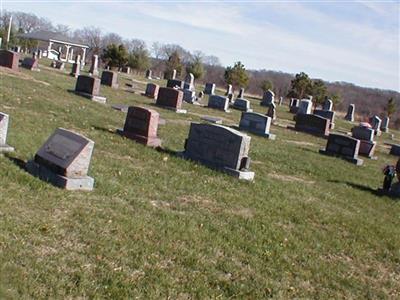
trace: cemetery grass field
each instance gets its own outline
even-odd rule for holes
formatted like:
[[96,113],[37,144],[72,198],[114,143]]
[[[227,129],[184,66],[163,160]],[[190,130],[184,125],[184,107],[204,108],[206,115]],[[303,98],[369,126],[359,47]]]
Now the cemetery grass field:
[[[346,161],[318,154],[318,150],[325,147],[326,140],[283,127],[294,123],[286,103],[277,110],[279,126],[271,126],[271,132],[277,136],[275,141],[252,135],[250,148],[251,170],[255,172],[255,182],[245,182],[176,156],[176,152],[183,150],[190,122],[199,122],[202,115],[222,116],[226,125],[238,125],[240,112],[232,109],[229,114],[184,103],[185,115],[154,107],[152,100],[141,96],[137,90],[145,90],[146,79],[142,76],[119,74],[119,90],[102,86],[100,93],[108,98],[106,106],[90,101],[67,91],[75,87],[75,78],[68,76],[70,65],[65,72],[47,68],[49,61],[42,60],[41,72],[20,69],[20,75],[1,68],[0,95],[0,111],[11,115],[7,142],[17,150],[0,158],[0,299],[82,298],[197,299],[216,298],[220,299],[311,298],[323,299],[332,298],[400,298],[400,201],[376,195],[375,190],[383,183],[382,167],[397,160],[382,142],[391,140],[385,132],[378,140],[377,161],[365,159],[363,166],[358,167]],[[91,192],[71,192],[59,189],[28,174],[23,167],[57,127],[73,130],[93,140],[95,144],[89,175],[95,178],[95,189]],[[115,130],[124,126],[125,113],[111,109],[112,104],[142,105],[156,109],[167,124],[159,126],[159,136],[163,141],[164,151],[156,151],[115,134]],[[349,130],[353,125],[338,116],[335,130]],[[130,77],[135,78],[136,94],[124,90]],[[265,113],[267,108],[259,106],[258,100],[250,98],[254,111]],[[392,130],[396,138],[400,138],[400,133]],[[163,85],[166,81],[152,81]],[[204,86],[197,84],[198,91]]]

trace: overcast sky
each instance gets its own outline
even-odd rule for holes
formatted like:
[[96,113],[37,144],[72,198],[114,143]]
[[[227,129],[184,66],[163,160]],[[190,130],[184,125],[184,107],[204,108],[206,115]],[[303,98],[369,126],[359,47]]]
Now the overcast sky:
[[400,6],[398,1],[234,1],[198,1],[191,3],[187,1],[3,1],[3,9],[28,12],[50,19],[55,24],[64,24],[76,29],[86,26],[97,26],[105,32],[115,32],[125,38],[137,38],[145,40],[150,48],[154,41],[179,44],[190,51],[199,50],[207,54],[219,57],[223,65],[230,65],[239,60],[243,62],[248,69],[262,69],[282,71],[291,73],[306,72],[313,78],[320,78],[330,81],[346,81],[359,85],[400,91],[400,59],[399,32]]

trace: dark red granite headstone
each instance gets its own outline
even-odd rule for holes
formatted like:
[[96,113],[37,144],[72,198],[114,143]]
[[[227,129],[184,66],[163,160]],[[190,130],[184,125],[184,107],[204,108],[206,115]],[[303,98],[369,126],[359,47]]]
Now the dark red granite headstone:
[[159,90],[157,98],[156,105],[174,109],[176,110],[180,110],[182,105],[183,96],[183,92],[179,90],[173,89],[175,88],[160,87]]
[[20,55],[17,53],[12,51],[4,50],[0,50],[0,66],[1,66],[13,69],[13,70],[18,71],[19,67],[18,67]]

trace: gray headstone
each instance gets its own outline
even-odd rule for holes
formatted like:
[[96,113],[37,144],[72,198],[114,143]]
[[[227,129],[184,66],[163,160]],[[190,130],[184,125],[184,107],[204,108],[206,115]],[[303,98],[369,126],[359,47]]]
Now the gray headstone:
[[14,151],[13,147],[7,145],[7,139],[9,120],[9,115],[8,115],[4,113],[0,112],[0,153],[9,152],[10,152]]
[[250,112],[243,112],[241,116],[241,119],[239,125],[239,129],[245,131],[246,131],[269,138],[270,139],[275,139],[275,135],[274,135],[269,132],[272,121],[272,118],[269,117],[258,113]]
[[182,90],[183,92],[183,101],[187,102],[188,103],[192,103],[192,104],[196,102],[196,95],[195,91],[187,89]]
[[334,129],[335,117],[335,112],[333,111],[319,110],[315,109],[314,112],[314,114],[330,120],[330,129]]
[[188,87],[187,89],[192,90],[194,90],[194,75],[192,73],[188,73],[186,76],[185,81],[187,83]]
[[238,98],[243,98],[244,96],[244,88],[240,88],[239,95],[238,93]]
[[272,90],[268,90],[264,92],[263,98],[260,104],[260,105],[265,106],[270,106],[271,103],[275,101],[274,100],[275,95]]
[[355,105],[354,104],[350,104],[348,108],[347,115],[346,113],[345,120],[349,121],[354,122]]
[[390,120],[388,116],[385,116],[383,119],[380,129],[381,129],[381,131],[385,132],[389,132],[389,124]]
[[297,114],[296,119],[295,129],[299,131],[301,131],[317,135],[324,136],[329,136],[330,122],[328,119],[312,114]]
[[148,69],[147,71],[146,69],[146,73],[145,77],[148,79],[152,79],[152,70]]
[[328,99],[325,99],[323,106],[323,110],[326,111],[332,111],[333,107],[333,101],[327,98]]
[[250,159],[248,156],[250,145],[251,137],[238,131],[222,125],[191,123],[189,135],[185,143],[185,150],[183,155],[189,159],[200,162],[212,168],[221,170],[240,179],[253,180],[254,176],[254,172],[248,171],[250,163]]
[[208,107],[218,109],[227,112],[229,111],[229,99],[223,96],[215,95],[211,95],[209,96]]
[[176,79],[177,71],[178,70],[174,69],[173,68],[171,80],[172,78],[173,80]]
[[234,108],[243,111],[247,112],[251,112],[252,111],[250,107],[250,101],[245,99],[237,98],[232,106]]
[[350,137],[346,135],[334,134],[330,134],[328,138],[326,149],[318,151],[322,154],[331,156],[335,156],[343,158],[357,165],[363,165],[363,160],[358,158],[359,149],[360,145],[360,140]]
[[312,101],[308,99],[302,99],[301,101],[300,99],[299,107],[297,113],[298,114],[311,114],[312,105]]
[[370,141],[372,142],[374,139],[374,130],[371,128],[366,127],[362,126],[356,126],[351,129],[352,135],[352,137],[357,138],[355,139]]
[[232,87],[232,86],[233,85],[229,84],[228,83],[227,88],[225,95],[227,96],[233,94]]
[[373,130],[374,128],[375,134],[379,136],[380,134],[380,129],[382,121],[378,116],[374,115],[374,116],[370,118],[370,123]]
[[204,93],[208,95],[212,95],[215,94],[215,89],[216,85],[213,83],[206,83],[205,86]]
[[98,66],[98,55],[93,55],[92,60],[92,61],[89,73],[93,75],[93,76],[97,76],[99,75]]
[[94,146],[94,142],[83,136],[59,127],[50,137],[38,151],[35,156],[33,161],[28,161],[27,168],[28,172],[59,187],[71,190],[93,190],[94,179],[87,175]]
[[276,120],[276,104],[273,102],[272,101],[268,108],[267,115],[268,116],[271,118],[273,119],[271,120]]

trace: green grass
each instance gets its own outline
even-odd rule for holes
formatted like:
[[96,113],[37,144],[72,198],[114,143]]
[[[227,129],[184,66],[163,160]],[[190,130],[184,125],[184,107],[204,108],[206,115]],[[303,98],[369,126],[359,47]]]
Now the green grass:
[[[125,114],[110,108],[111,104],[142,105],[157,109],[167,124],[159,127],[159,135],[166,150],[182,151],[191,121],[199,121],[202,115],[222,116],[226,125],[238,124],[240,112],[233,110],[230,114],[186,104],[187,116],[155,107],[150,99],[122,90],[130,76],[120,74],[120,90],[115,90],[102,86],[100,93],[108,98],[107,106],[92,102],[67,91],[74,88],[75,79],[69,76],[64,72],[42,68],[41,73],[22,70],[20,75],[12,77],[2,71],[0,85],[0,110],[11,115],[8,143],[17,149],[13,154],[0,158],[0,298],[10,299],[41,298],[105,298],[175,299],[234,298],[258,299],[270,297],[281,298],[395,298],[400,296],[400,201],[376,196],[373,191],[383,182],[381,167],[396,160],[382,145],[388,134],[378,138],[377,161],[365,159],[364,167],[357,167],[345,161],[317,154],[319,149],[325,147],[326,140],[276,126],[270,130],[278,136],[275,141],[252,135],[250,152],[251,168],[256,174],[254,183],[244,182],[194,163],[143,146],[112,132],[124,125]],[[95,189],[91,192],[67,192],[33,177],[18,166],[18,161],[28,161],[58,126],[76,131],[96,141],[89,174],[95,178]],[[286,105],[278,108],[279,123],[288,124],[294,123]],[[336,129],[349,130],[353,124],[337,119]],[[260,107],[255,99],[251,99],[254,110],[265,113],[266,108]],[[145,84],[135,83],[138,90],[144,90]]]

